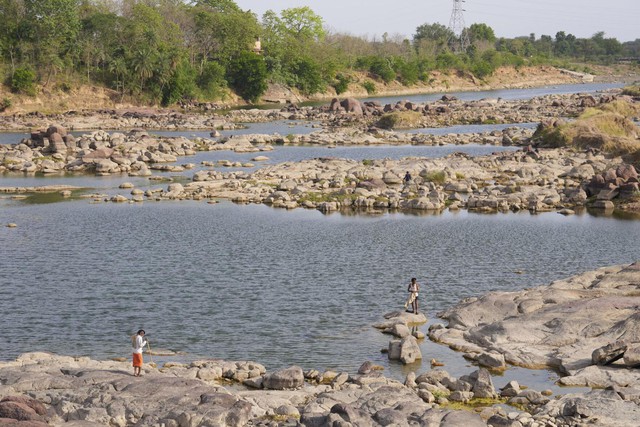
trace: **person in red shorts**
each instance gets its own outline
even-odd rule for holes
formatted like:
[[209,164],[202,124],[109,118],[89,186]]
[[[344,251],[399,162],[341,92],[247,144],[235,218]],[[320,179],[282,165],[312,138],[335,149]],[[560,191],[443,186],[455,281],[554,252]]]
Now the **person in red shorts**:
[[133,354],[133,358],[134,376],[140,376],[141,369],[143,362],[143,354],[142,356],[144,346],[148,344],[148,341],[143,339],[145,335],[145,331],[141,329],[132,338]]

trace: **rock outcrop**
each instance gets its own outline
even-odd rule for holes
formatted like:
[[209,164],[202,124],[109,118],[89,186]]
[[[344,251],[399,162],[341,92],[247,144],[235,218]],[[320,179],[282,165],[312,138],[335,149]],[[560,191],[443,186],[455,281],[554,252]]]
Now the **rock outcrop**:
[[[625,368],[623,357],[628,348],[636,348],[640,342],[639,314],[640,300],[640,261],[630,265],[607,267],[585,273],[547,285],[516,292],[498,292],[467,300],[455,307],[440,313],[440,317],[448,321],[447,327],[435,326],[429,330],[429,338],[461,350],[478,355],[487,352],[502,354],[507,363],[530,368],[554,368],[567,375],[559,380],[561,384],[600,387],[640,384],[640,370]],[[631,350],[628,366],[636,366],[636,360]]]

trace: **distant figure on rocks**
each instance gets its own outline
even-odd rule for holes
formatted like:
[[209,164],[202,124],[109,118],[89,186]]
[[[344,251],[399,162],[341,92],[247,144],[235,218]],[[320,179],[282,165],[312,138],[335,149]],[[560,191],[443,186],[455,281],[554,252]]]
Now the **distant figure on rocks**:
[[136,334],[132,336],[133,358],[134,376],[140,376],[141,368],[143,364],[143,354],[142,356],[144,346],[148,344],[148,341],[143,339],[145,335],[145,331],[141,328]]
[[405,185],[409,185],[411,183],[412,179],[412,177],[409,171],[407,171],[404,177],[404,183]]
[[411,293],[405,304],[405,310],[411,305],[413,309],[411,310],[414,314],[418,314],[418,299],[420,286],[417,282],[417,278],[412,278],[410,283],[408,286],[407,291]]

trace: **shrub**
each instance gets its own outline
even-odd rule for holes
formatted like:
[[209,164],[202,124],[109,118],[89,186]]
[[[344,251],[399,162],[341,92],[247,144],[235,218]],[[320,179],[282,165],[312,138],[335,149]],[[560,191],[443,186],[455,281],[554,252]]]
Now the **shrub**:
[[253,102],[257,101],[267,89],[267,68],[263,57],[251,52],[244,52],[230,62],[227,72],[227,80],[231,86],[243,99]]
[[12,106],[12,101],[10,98],[4,97],[0,103],[0,112],[3,112],[8,109]]
[[320,69],[317,63],[311,58],[306,57],[296,59],[291,65],[291,72],[294,77],[291,83],[303,93],[308,95],[313,93],[322,92],[325,88],[324,83]]
[[380,118],[376,125],[384,129],[413,128],[418,126],[421,122],[423,117],[421,113],[414,111],[403,111],[399,112],[393,112],[385,114]]
[[622,94],[636,97],[640,96],[640,83],[638,83],[633,85],[627,86],[623,88]]
[[440,171],[436,171],[428,172],[424,177],[425,181],[430,182],[441,185],[445,183],[447,178],[446,173],[442,170]]
[[406,62],[402,61],[397,65],[398,79],[405,85],[413,85],[417,83],[420,77],[420,71],[417,62]]
[[212,99],[216,99],[221,97],[226,86],[225,74],[225,70],[223,66],[216,62],[207,62],[204,66],[200,74],[196,79],[196,83],[202,94],[205,98]]
[[372,81],[368,80],[364,82],[363,81],[362,85],[369,95],[374,94],[376,93],[376,89],[375,85]]
[[166,106],[173,104],[179,100],[186,99],[191,99],[195,97],[196,87],[195,78],[196,80],[196,72],[186,61],[182,61],[174,71],[170,79],[169,83],[162,88],[162,105]]
[[337,74],[336,77],[337,82],[333,85],[338,95],[343,93],[347,91],[349,83],[351,82],[351,78],[342,74]]
[[9,85],[12,92],[25,94],[31,96],[35,96],[36,92],[36,77],[35,73],[31,70],[27,68],[17,68],[10,80]]
[[390,62],[385,58],[379,57],[375,57],[372,61],[370,66],[369,71],[380,78],[386,83],[393,81],[396,77],[396,73],[391,66]]

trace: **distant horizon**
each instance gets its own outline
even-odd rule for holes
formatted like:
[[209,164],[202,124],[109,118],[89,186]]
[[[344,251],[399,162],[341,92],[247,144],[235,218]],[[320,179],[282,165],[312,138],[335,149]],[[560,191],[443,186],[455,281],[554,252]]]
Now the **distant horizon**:
[[[532,32],[538,40],[541,35],[554,36],[560,31],[582,38],[589,38],[601,31],[605,33],[605,38],[615,38],[622,43],[640,39],[640,1],[636,0],[565,0],[560,4],[545,0],[463,0],[465,27],[475,23],[483,23],[491,27],[498,38],[528,37]],[[390,37],[399,36],[410,39],[419,25],[439,23],[448,27],[454,0],[406,0],[391,7],[386,0],[368,0],[365,8],[355,2],[332,0],[305,0],[301,1],[287,0],[274,1],[254,0],[235,0],[240,8],[254,12],[260,20],[265,11],[272,10],[278,13],[283,9],[307,6],[323,19],[326,28],[335,33],[342,33],[369,38],[381,38],[386,32]]]

